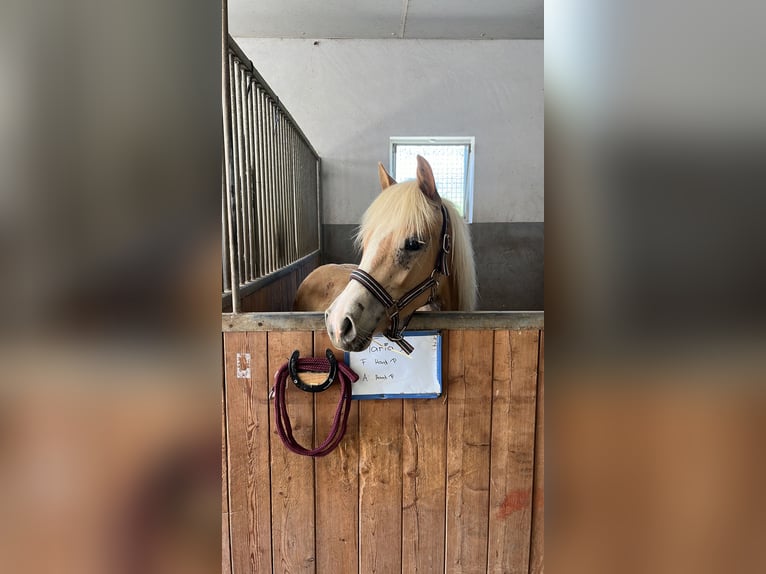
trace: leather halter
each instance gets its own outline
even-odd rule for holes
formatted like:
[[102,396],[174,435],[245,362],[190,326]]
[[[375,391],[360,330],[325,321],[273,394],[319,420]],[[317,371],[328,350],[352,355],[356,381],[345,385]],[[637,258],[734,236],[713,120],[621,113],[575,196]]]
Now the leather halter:
[[361,283],[385,308],[390,322],[389,328],[383,334],[391,341],[399,345],[407,355],[411,354],[414,348],[409,342],[405,340],[403,334],[412,315],[406,318],[400,326],[399,313],[426,291],[430,290],[431,292],[426,304],[430,303],[434,300],[441,276],[449,276],[448,256],[451,251],[450,221],[447,209],[442,203],[441,207],[442,217],[442,224],[440,242],[440,250],[437,256],[434,268],[429,277],[414,287],[397,300],[393,299],[386,289],[369,273],[361,269],[353,270],[349,278]]

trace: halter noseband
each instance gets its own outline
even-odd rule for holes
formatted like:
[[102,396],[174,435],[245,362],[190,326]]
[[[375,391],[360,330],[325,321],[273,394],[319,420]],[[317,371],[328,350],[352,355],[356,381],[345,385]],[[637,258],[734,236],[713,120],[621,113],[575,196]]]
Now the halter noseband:
[[360,283],[385,307],[390,323],[388,330],[383,333],[389,340],[399,345],[408,356],[415,349],[403,336],[411,315],[399,326],[399,313],[421,295],[430,289],[431,293],[426,303],[431,303],[434,299],[439,283],[440,276],[449,276],[448,256],[451,251],[451,236],[449,232],[450,222],[448,212],[443,203],[441,207],[442,217],[442,224],[440,242],[440,251],[437,256],[434,268],[430,276],[405,294],[399,300],[394,300],[385,288],[373,277],[363,269],[356,269],[350,274],[350,278]]

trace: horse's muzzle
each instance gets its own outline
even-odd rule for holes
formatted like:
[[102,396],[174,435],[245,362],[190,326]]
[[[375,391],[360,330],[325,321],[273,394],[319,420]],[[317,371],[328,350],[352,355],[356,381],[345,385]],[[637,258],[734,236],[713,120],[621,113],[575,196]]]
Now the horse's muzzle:
[[327,332],[333,345],[337,348],[345,351],[354,352],[362,351],[368,347],[371,341],[370,337],[360,336],[357,330],[355,320],[349,315],[345,315],[338,321],[332,321],[332,307],[325,312],[325,321]]

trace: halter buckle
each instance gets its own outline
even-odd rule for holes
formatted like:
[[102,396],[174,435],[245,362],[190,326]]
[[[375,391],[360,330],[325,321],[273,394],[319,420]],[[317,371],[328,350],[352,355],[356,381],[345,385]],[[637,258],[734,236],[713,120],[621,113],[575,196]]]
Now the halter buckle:
[[449,254],[451,250],[451,236],[449,233],[445,233],[443,237],[442,248],[442,250],[445,254]]

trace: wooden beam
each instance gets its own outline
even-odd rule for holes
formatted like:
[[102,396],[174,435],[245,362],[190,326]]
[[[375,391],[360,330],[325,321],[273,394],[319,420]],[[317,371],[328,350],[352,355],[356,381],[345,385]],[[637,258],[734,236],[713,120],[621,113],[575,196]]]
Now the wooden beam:
[[[407,330],[539,330],[544,328],[544,311],[479,311],[477,312],[415,312]],[[315,330],[320,331],[325,330],[324,314],[303,312],[279,313],[262,313],[222,314],[222,332],[274,331]]]

